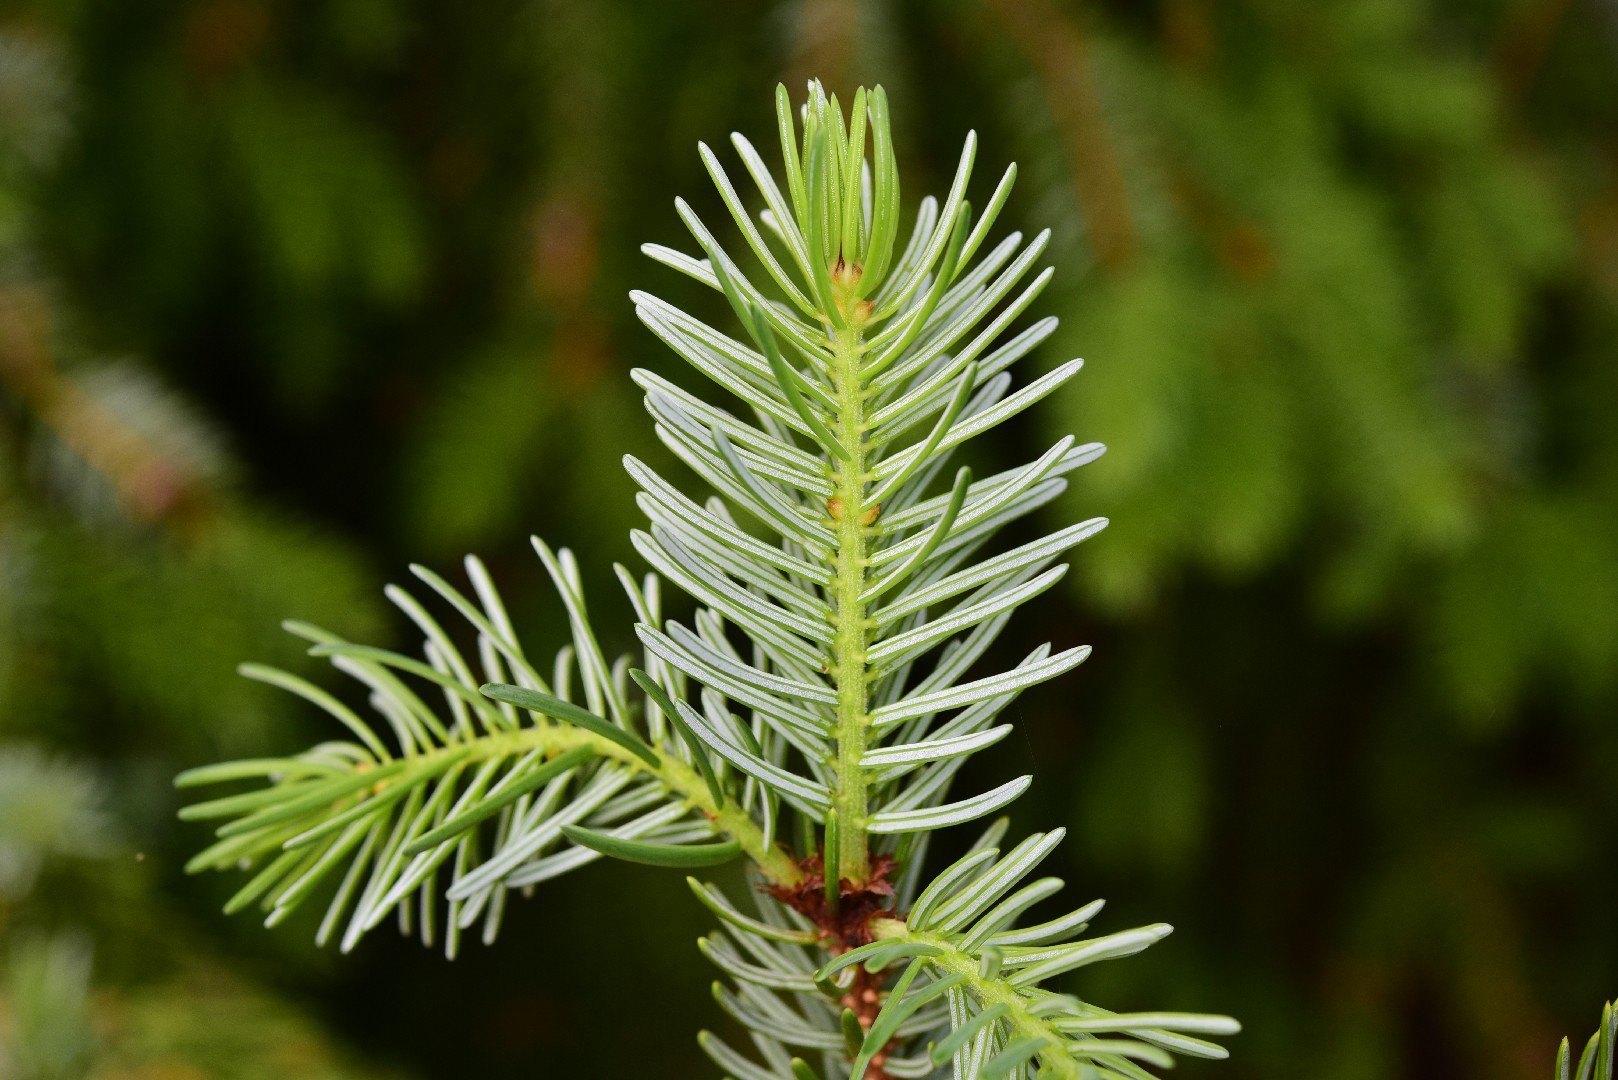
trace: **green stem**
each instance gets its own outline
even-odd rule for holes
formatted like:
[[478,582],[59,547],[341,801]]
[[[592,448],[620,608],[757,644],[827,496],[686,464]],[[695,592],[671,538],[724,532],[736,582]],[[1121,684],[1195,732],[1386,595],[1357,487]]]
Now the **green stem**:
[[899,920],[879,919],[871,923],[872,934],[879,940],[900,939],[935,946],[940,952],[928,958],[928,962],[944,975],[964,975],[963,986],[971,990],[985,1008],[1004,1004],[1009,1010],[1005,1018],[1010,1027],[1013,1040],[1025,1037],[1041,1039],[1047,1044],[1039,1053],[1040,1071],[1058,1077],[1076,1080],[1084,1074],[1080,1061],[1066,1050],[1066,1037],[1029,1009],[1029,1000],[1003,979],[982,977],[979,959],[954,947],[947,937],[911,930]]
[[833,333],[839,441],[848,454],[848,460],[836,462],[834,517],[837,535],[833,587],[836,616],[833,673],[838,695],[836,812],[838,816],[838,870],[857,885],[869,877],[867,837],[868,807],[868,781],[860,762],[866,750],[869,710],[866,654],[869,628],[865,603],[860,598],[866,587],[868,525],[863,506],[869,476],[864,445],[865,420],[860,368],[863,346],[860,332],[854,328]]
[[[414,757],[413,762],[426,765],[439,755],[462,754],[469,763],[496,757],[519,757],[536,749],[544,750],[548,756],[581,746],[590,748],[596,755],[613,760],[651,776],[704,815],[716,831],[737,841],[743,851],[773,884],[791,888],[802,880],[802,872],[788,853],[778,845],[768,844],[758,824],[734,800],[718,805],[700,772],[659,747],[651,747],[660,764],[655,770],[645,760],[611,739],[569,724],[548,722],[516,731],[487,735],[468,743],[455,743]],[[397,783],[420,770],[411,769]]]

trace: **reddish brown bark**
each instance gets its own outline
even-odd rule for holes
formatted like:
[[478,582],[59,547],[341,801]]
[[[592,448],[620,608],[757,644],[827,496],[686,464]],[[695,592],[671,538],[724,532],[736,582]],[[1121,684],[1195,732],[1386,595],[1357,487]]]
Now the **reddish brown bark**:
[[[769,890],[774,897],[805,916],[819,928],[828,950],[836,955],[874,940],[870,924],[876,917],[898,918],[890,908],[895,892],[888,878],[895,866],[893,858],[882,854],[872,859],[870,878],[857,886],[847,878],[840,878],[835,912],[828,908],[823,858],[818,853],[800,861],[804,878],[794,887],[771,886]],[[862,965],[855,966],[853,982],[840,1000],[844,1007],[853,1010],[863,1029],[868,1031],[880,1011],[886,972],[868,973]],[[883,1066],[888,1054],[886,1048],[874,1056],[866,1072],[866,1080],[888,1080]]]

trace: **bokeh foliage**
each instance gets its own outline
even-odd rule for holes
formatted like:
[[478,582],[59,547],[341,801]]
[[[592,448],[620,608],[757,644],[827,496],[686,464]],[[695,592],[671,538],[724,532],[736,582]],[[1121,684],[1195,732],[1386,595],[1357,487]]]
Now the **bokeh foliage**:
[[[669,367],[624,296],[653,276],[637,244],[679,240],[671,197],[705,188],[694,142],[770,130],[767,89],[779,77],[887,85],[911,192],[942,189],[963,127],[1022,168],[1012,223],[1057,224],[1048,307],[1064,319],[1046,362],[1087,356],[1086,372],[1044,411],[1049,428],[1110,444],[1057,512],[1114,521],[1075,563],[1074,588],[1033,613],[1098,649],[1071,687],[1020,703],[1035,783],[1018,826],[1067,825],[1077,842],[1062,876],[1133,914],[1173,912],[1175,946],[1082,993],[1234,1012],[1247,1023],[1224,1073],[1246,1077],[1540,1077],[1562,1031],[1581,1031],[1618,974],[1618,430],[1607,417],[1618,399],[1618,12],[1608,0],[1113,0],[811,0],[773,5],[548,0],[502,5],[246,0],[13,0],[0,18],[0,733],[92,763],[119,826],[103,850],[59,853],[72,879],[5,908],[0,934],[83,932],[108,1001],[176,1001],[230,957],[252,1002],[283,995],[345,1037],[427,1075],[516,1075],[536,1064],[628,1073],[637,1049],[614,1042],[589,942],[546,923],[684,902],[604,869],[514,913],[500,959],[469,957],[456,968],[383,944],[336,970],[286,930],[266,944],[213,918],[219,895],[177,878],[181,837],[162,780],[179,765],[304,744],[313,720],[232,673],[239,659],[300,663],[275,621],[295,614],[351,635],[380,632],[379,569],[481,553],[537,634],[554,633],[525,533],[577,547],[602,583],[635,518],[621,453],[663,462],[634,401],[630,366]],[[649,1019],[645,1033],[679,1075],[705,1068],[683,1034],[708,1006],[695,950],[666,945],[645,984],[690,1014]],[[109,1004],[103,1046],[146,1006]]]

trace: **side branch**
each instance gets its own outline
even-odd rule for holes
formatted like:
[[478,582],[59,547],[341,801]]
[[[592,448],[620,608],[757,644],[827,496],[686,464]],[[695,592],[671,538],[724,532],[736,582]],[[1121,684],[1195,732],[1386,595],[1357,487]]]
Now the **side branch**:
[[[699,772],[660,747],[631,748],[618,740],[585,728],[546,719],[535,726],[455,741],[388,762],[355,761],[345,770],[290,759],[209,766],[182,774],[176,784],[187,787],[255,776],[279,777],[268,788],[196,804],[182,810],[183,819],[234,818],[219,829],[219,840],[192,860],[187,869],[227,868],[240,860],[283,851],[287,855],[394,806],[444,776],[480,775],[505,760],[540,758],[539,779],[552,779],[540,770],[565,761],[556,774],[595,757],[652,778],[687,806],[701,813],[715,833],[734,840],[773,885],[792,888],[802,879],[802,872],[785,851],[767,841],[758,824],[738,805],[718,802]],[[414,849],[449,845],[537,785],[523,784],[472,799],[470,805],[416,842]],[[241,907],[258,897],[250,894],[233,903]]]

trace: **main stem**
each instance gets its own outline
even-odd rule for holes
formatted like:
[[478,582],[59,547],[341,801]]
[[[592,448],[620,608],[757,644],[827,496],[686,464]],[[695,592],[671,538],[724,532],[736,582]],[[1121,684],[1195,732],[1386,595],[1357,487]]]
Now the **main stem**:
[[869,878],[867,777],[859,762],[865,753],[869,713],[866,653],[869,621],[861,598],[866,586],[868,536],[870,527],[862,508],[868,476],[864,446],[865,414],[860,373],[863,335],[853,327],[833,333],[835,388],[839,414],[836,433],[849,458],[838,462],[835,478],[836,498],[832,512],[836,523],[834,676],[838,693],[836,814],[838,823],[838,873],[858,886]]

